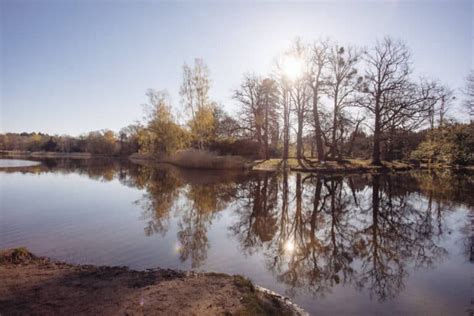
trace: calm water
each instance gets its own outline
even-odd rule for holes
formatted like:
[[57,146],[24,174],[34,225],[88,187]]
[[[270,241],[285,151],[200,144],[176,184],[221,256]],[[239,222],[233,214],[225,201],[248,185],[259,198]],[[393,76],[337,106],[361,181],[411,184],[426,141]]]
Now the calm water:
[[152,168],[124,162],[101,160],[43,160],[41,165],[22,168],[0,168],[0,248],[25,246],[38,254],[69,262],[112,265],[125,265],[137,269],[160,267],[243,274],[262,286],[287,295],[313,315],[468,315],[472,307],[473,266],[470,260],[470,237],[474,228],[470,221],[474,211],[474,176],[463,174],[418,172],[386,175],[322,176],[293,173],[288,174],[258,173],[249,174],[183,170],[167,166]]
[[0,159],[0,168],[4,168],[9,167],[9,168],[16,167],[26,167],[33,166],[41,164],[41,162],[37,161],[26,160],[12,159]]

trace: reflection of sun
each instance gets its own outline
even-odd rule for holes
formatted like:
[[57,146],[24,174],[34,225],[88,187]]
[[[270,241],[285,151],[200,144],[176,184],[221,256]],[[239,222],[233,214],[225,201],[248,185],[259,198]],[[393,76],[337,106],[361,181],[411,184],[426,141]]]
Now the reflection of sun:
[[291,254],[294,251],[295,247],[295,246],[292,240],[287,240],[289,241],[286,241],[284,245],[284,249],[287,254]]
[[303,74],[303,60],[294,56],[285,56],[283,60],[282,69],[285,75],[287,76],[289,80],[294,81],[300,78]]
[[180,243],[178,242],[177,242],[174,247],[175,254],[176,253],[180,253],[182,251],[182,247]]

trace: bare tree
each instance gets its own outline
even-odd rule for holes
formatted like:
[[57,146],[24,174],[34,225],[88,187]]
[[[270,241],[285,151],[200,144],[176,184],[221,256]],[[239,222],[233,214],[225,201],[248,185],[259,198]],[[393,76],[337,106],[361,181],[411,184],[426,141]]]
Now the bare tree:
[[290,128],[290,119],[291,103],[290,90],[291,84],[287,77],[285,76],[281,59],[276,61],[276,69],[275,76],[277,84],[279,91],[280,114],[282,121],[282,136],[283,146],[282,159],[286,165],[287,160],[289,157]]
[[357,70],[355,67],[358,61],[360,54],[355,48],[351,47],[344,48],[334,44],[330,49],[328,60],[329,60],[328,96],[332,99],[333,105],[333,114],[330,147],[331,147],[330,154],[333,159],[341,158],[341,153],[337,145],[343,140],[340,132],[338,136],[338,130],[340,130],[340,122],[343,115],[343,111],[345,107],[355,102],[353,98],[357,88],[357,84],[360,83],[362,78],[357,78]]
[[381,165],[380,145],[382,140],[382,133],[391,126],[402,126],[409,123],[413,124],[419,122],[424,119],[427,108],[427,100],[432,90],[428,87],[423,88],[410,81],[410,55],[407,47],[401,42],[393,40],[387,37],[378,42],[370,52],[365,52],[366,70],[363,90],[366,94],[367,98],[361,104],[373,115],[374,119],[372,128],[373,132],[372,164]]
[[260,149],[259,156],[269,159],[269,145],[271,138],[277,128],[277,115],[276,111],[278,100],[278,88],[275,81],[267,78],[263,79],[254,75],[246,75],[239,89],[234,91],[234,97],[241,105],[240,118],[241,124],[246,130],[248,135],[256,138]]
[[194,67],[192,68],[186,64],[183,65],[183,81],[180,89],[181,101],[187,111],[188,110],[191,114],[191,120],[189,123],[194,136],[197,140],[199,148],[202,149],[206,141],[208,141],[214,127],[213,116],[213,110],[214,104],[209,99],[208,93],[210,88],[209,69],[202,59],[196,58],[194,61]]
[[233,98],[238,101],[241,105],[240,117],[241,125],[247,132],[247,135],[255,138],[260,146],[263,142],[262,129],[263,122],[261,104],[262,95],[261,80],[258,76],[251,74],[246,74],[239,88],[234,91]]
[[465,96],[464,105],[467,110],[468,110],[470,115],[471,120],[471,122],[474,115],[474,70],[471,70],[470,73],[466,79],[466,84],[465,88],[463,92]]
[[287,81],[283,78],[281,86],[280,84],[281,89],[281,93],[282,97],[281,100],[282,105],[283,125],[283,159],[285,163],[289,157],[289,151],[290,129],[289,127],[290,123],[290,116],[291,104],[289,94],[289,86]]
[[193,72],[192,68],[185,63],[183,66],[183,81],[180,90],[181,102],[185,109],[191,112],[191,116],[194,120],[195,116],[196,108],[195,102],[196,103],[194,96],[195,96],[195,87],[193,77]]
[[291,78],[289,93],[293,106],[293,110],[296,116],[297,123],[296,130],[296,158],[300,160],[303,156],[303,133],[305,124],[309,110],[309,100],[311,93],[307,84],[305,75],[306,69],[304,69],[307,56],[305,45],[298,39],[294,42],[294,46],[288,54],[288,58],[294,59],[296,63],[300,65],[296,71],[296,76]]
[[421,85],[420,85],[422,94],[424,94],[428,97],[423,101],[425,104],[424,108],[427,108],[427,121],[428,121],[430,130],[435,130],[436,125],[441,128],[443,126],[447,112],[452,104],[452,101],[456,99],[453,90],[437,81],[422,80]]
[[265,159],[270,159],[269,146],[270,142],[273,137],[278,134],[278,116],[277,112],[278,100],[278,90],[277,83],[273,80],[268,78],[263,80],[261,84],[262,88],[263,104],[263,129],[264,133],[263,136],[265,152]]
[[319,104],[320,100],[320,95],[324,86],[324,71],[327,67],[329,62],[328,55],[328,43],[323,41],[319,42],[316,42],[312,45],[309,58],[308,77],[308,83],[312,91],[312,106],[314,129],[314,136],[318,160],[321,163],[324,159],[324,154],[323,139],[319,112],[320,112]]

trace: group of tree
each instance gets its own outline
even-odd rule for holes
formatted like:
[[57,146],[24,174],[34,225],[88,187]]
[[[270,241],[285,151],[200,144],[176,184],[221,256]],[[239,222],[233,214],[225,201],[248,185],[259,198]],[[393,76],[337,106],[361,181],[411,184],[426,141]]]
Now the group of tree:
[[[465,163],[472,162],[472,139],[474,132],[472,124],[465,124],[448,121],[446,114],[454,99],[453,91],[435,80],[414,79],[409,49],[401,42],[385,37],[369,50],[350,46],[342,46],[329,41],[317,41],[309,45],[297,40],[292,47],[277,60],[274,75],[264,79],[255,75],[246,75],[235,95],[242,109],[240,121],[247,135],[256,140],[262,149],[274,144],[282,150],[281,157],[285,159],[292,155],[298,159],[316,156],[320,162],[327,160],[341,160],[347,157],[371,158],[373,164],[380,164],[382,159],[403,159],[418,157],[424,147],[418,148],[417,155],[411,155],[422,141],[439,130],[450,139],[457,137],[456,131],[461,130],[466,134],[457,146],[457,150],[464,150],[462,159],[449,159],[450,162]],[[472,114],[474,74],[467,79],[466,104]],[[294,151],[290,153],[292,140],[295,144]],[[268,158],[268,149],[260,156]],[[310,149],[311,153],[305,153],[305,149]],[[453,128],[453,124],[460,126]]]
[[[380,164],[382,160],[415,159],[467,164],[473,161],[472,151],[474,132],[472,124],[460,123],[446,116],[456,97],[453,91],[436,80],[414,78],[409,49],[401,42],[385,37],[368,50],[350,46],[343,46],[330,41],[319,41],[309,44],[296,40],[290,49],[277,57],[271,75],[263,76],[252,73],[245,74],[240,85],[232,93],[238,109],[234,117],[230,116],[209,97],[210,83],[208,68],[201,59],[196,59],[193,67],[183,65],[183,80],[180,91],[183,115],[172,115],[181,112],[171,106],[167,97],[161,98],[155,95],[166,95],[166,92],[149,91],[149,95],[152,111],[145,126],[146,144],[157,142],[157,146],[141,146],[142,151],[154,154],[171,154],[177,150],[189,147],[217,151],[221,154],[238,154],[267,159],[274,157],[286,159],[293,157],[298,159],[317,158],[320,163],[329,160],[342,160],[349,157],[371,159],[373,164]],[[472,113],[474,79],[472,74],[468,79],[464,102]],[[166,122],[160,123],[160,113],[156,99],[160,99],[166,109]],[[443,146],[442,154],[429,154],[432,146]],[[173,128],[156,128],[156,124],[164,126],[172,122]]]
[[[232,95],[238,110],[233,117],[208,96],[211,86],[209,69],[202,59],[195,59],[193,66],[184,63],[182,83],[180,89],[181,106],[173,106],[166,90],[148,89],[145,121],[125,127],[117,134],[107,130],[90,133],[79,137],[55,136],[40,134],[0,134],[0,150],[84,151],[100,154],[127,154],[138,152],[156,156],[171,155],[180,149],[192,148],[213,151],[223,154],[251,156],[255,158],[291,158],[304,159],[311,165],[316,157],[319,163],[329,160],[341,161],[347,158],[371,159],[373,164],[380,164],[382,160],[411,159],[466,164],[473,163],[474,123],[461,123],[449,118],[447,112],[458,99],[452,90],[436,80],[414,78],[409,48],[402,42],[386,37],[370,48],[346,46],[327,40],[304,43],[297,39],[290,48],[277,57],[271,74],[263,76],[252,73],[245,74],[240,85],[234,91]],[[473,116],[474,92],[474,72],[467,79],[463,102],[469,114]]]
[[36,152],[40,151],[49,152],[72,153],[82,152],[108,156],[134,153],[139,149],[138,139],[138,132],[141,128],[135,125],[131,125],[121,130],[118,134],[110,130],[95,131],[76,137],[65,135],[51,135],[40,133],[10,133],[0,134],[0,150],[9,151],[25,151]]

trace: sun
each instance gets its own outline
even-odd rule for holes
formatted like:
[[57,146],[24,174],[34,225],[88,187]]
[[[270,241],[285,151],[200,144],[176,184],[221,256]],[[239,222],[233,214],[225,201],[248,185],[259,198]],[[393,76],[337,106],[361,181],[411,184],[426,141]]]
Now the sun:
[[299,79],[303,76],[304,66],[303,60],[302,59],[295,56],[290,55],[286,55],[283,60],[282,67],[283,72],[287,78],[291,81],[295,81]]

